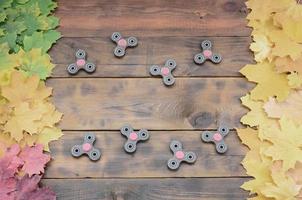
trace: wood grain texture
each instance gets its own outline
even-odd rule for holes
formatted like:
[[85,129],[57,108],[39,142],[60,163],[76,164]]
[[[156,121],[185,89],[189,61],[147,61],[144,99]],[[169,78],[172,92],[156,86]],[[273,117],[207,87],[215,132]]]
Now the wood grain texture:
[[[134,154],[128,154],[124,151],[123,146],[126,140],[119,131],[100,131],[94,132],[97,138],[94,146],[101,149],[102,153],[101,159],[96,162],[92,162],[85,156],[78,158],[71,157],[70,151],[72,147],[77,144],[82,144],[85,132],[81,132],[67,131],[61,140],[51,143],[51,149],[54,160],[50,164],[47,169],[45,177],[50,178],[83,178],[88,177],[92,178],[99,177],[105,177],[109,178],[116,177],[130,178],[139,177],[218,177],[241,176],[246,176],[243,168],[240,163],[246,152],[246,148],[240,144],[239,139],[235,132],[230,132],[225,141],[228,146],[228,151],[221,155],[216,152],[214,144],[210,143],[203,143],[200,137],[201,131],[150,131],[150,140],[138,143],[137,150]],[[198,157],[197,161],[192,165],[182,163],[178,171],[170,171],[167,167],[167,162],[173,155],[169,148],[170,140],[178,140],[182,142],[185,151],[194,151]]]
[[119,31],[127,35],[132,34],[139,37],[146,36],[201,36],[246,36],[250,35],[250,31],[246,26],[246,16],[247,10],[244,4],[245,0],[193,0],[189,1],[177,0],[156,0],[152,1],[130,0],[104,0],[100,1],[96,0],[85,1],[77,0],[72,1],[68,0],[61,0],[56,14],[61,20],[60,26],[59,30],[63,33],[65,37],[92,37],[107,36],[115,31]]
[[[68,65],[75,62],[75,53],[77,49],[83,49],[87,51],[89,61],[95,63],[98,69],[92,75],[80,70],[76,77],[150,77],[149,70],[150,66],[154,64],[163,65],[167,59],[171,58],[175,59],[177,63],[177,67],[173,72],[174,76],[181,77],[216,76],[242,76],[238,71],[247,63],[252,63],[252,54],[248,51],[250,40],[248,37],[139,37],[139,45],[135,48],[128,48],[126,55],[121,59],[114,57],[113,52],[115,45],[110,39],[110,33],[107,37],[89,38],[63,38],[54,46],[50,52],[54,62],[57,64],[52,77],[74,77],[69,75],[66,69]],[[196,65],[193,61],[194,55],[201,52],[201,42],[206,39],[212,40],[213,46],[213,51],[219,53],[223,56],[223,60],[218,66],[209,61],[206,62],[202,65]]]
[[86,199],[93,200],[242,200],[248,197],[248,193],[239,188],[246,179],[247,178],[227,178],[229,179],[219,178],[212,179],[204,178],[196,178],[192,179],[190,178],[184,179],[174,178],[172,179],[92,179],[79,179],[75,180],[65,179],[66,180],[58,179],[51,179],[43,180],[44,184],[52,187],[57,194],[59,200],[63,199],[66,200],[88,200]]
[[47,83],[54,88],[53,95],[54,102],[59,111],[63,112],[64,114],[60,127],[65,130],[119,130],[122,125],[126,123],[130,123],[135,127],[142,127],[153,130],[176,130],[213,129],[217,128],[218,124],[222,121],[226,123],[232,128],[240,126],[239,119],[246,111],[240,104],[239,98],[245,94],[250,87],[245,80],[238,78],[221,79],[217,78],[177,78],[174,87],[165,87],[162,82],[161,78],[114,79],[110,78],[105,79],[91,78],[89,79],[81,78],[75,79],[49,79]]

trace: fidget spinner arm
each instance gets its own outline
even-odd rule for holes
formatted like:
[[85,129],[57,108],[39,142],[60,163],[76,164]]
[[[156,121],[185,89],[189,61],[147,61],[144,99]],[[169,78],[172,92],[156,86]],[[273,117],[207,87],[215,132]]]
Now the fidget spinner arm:
[[227,150],[227,145],[224,140],[224,138],[229,132],[229,128],[228,128],[225,126],[221,126],[217,129],[219,130],[215,133],[207,131],[203,132],[201,135],[201,139],[205,142],[211,142],[215,144],[216,146],[216,151],[221,154],[226,152]]
[[75,54],[76,60],[76,62],[69,65],[67,68],[68,73],[72,75],[76,74],[81,69],[85,70],[88,73],[92,73],[94,72],[96,68],[94,64],[90,62],[87,62],[86,57],[86,52],[83,50],[79,49]]
[[213,53],[212,50],[212,43],[208,40],[204,40],[201,44],[202,52],[194,56],[194,62],[197,64],[202,64],[207,60],[209,60],[216,64],[220,63],[222,59],[221,55],[216,53]]
[[142,129],[137,132],[134,132],[133,128],[129,125],[124,125],[121,129],[121,134],[125,136],[127,139],[126,143],[124,145],[124,150],[128,153],[132,153],[136,151],[137,143],[137,142],[141,141],[145,141],[149,139],[149,133],[146,129]]
[[111,40],[117,44],[117,45],[114,50],[114,55],[117,57],[122,57],[124,56],[126,52],[126,48],[130,47],[134,47],[138,45],[138,41],[137,38],[132,36],[127,38],[123,38],[121,34],[118,32],[114,32],[111,37]]
[[94,141],[95,143],[96,138],[94,134],[90,133],[89,133],[84,136],[84,140],[83,144],[79,145],[74,145],[71,150],[71,152],[72,156],[77,157],[79,157],[84,154],[88,155],[89,158],[94,161],[98,160],[101,156],[101,151],[93,146]]
[[172,72],[176,67],[177,66],[176,61],[172,59],[168,59],[163,67],[157,66],[159,65],[154,65],[150,67],[150,74],[154,76],[161,76],[163,79],[164,84],[168,86],[173,85],[175,83],[175,79],[172,73]]
[[183,151],[182,145],[181,142],[174,140],[170,142],[170,148],[173,153],[173,157],[170,159],[168,161],[167,165],[169,169],[173,170],[177,170],[180,166],[181,162],[186,162],[191,164],[195,162],[197,158],[196,154],[193,152],[189,151],[187,152]]

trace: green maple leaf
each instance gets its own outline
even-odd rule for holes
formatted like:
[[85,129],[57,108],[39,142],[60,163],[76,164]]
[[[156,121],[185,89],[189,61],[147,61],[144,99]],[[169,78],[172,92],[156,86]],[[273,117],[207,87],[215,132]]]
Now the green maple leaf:
[[43,54],[42,49],[40,48],[34,48],[27,52],[26,52],[22,49],[18,52],[18,56],[20,59],[20,63],[18,67],[18,68],[26,74],[31,76],[33,75],[37,75],[41,78],[39,79],[45,80],[49,75],[50,77],[51,72],[54,67],[54,66],[50,61],[50,56],[47,54]]
[[52,0],[37,0],[35,1],[39,3],[38,4],[42,13],[47,16],[48,15],[57,7],[57,3]]
[[62,35],[58,32],[54,30],[50,30],[48,31],[43,33],[41,32],[35,32],[33,35],[24,37],[24,50],[27,51],[28,51],[34,48],[41,48],[43,53],[45,53],[51,48],[52,44],[56,42],[61,36]]
[[18,65],[18,61],[15,56],[14,54],[9,54],[9,51],[10,49],[7,43],[2,43],[4,44],[0,44],[0,70],[9,70],[14,68]]
[[5,21],[6,17],[7,17],[7,15],[4,9],[0,9],[0,23]]
[[6,8],[11,7],[11,5],[13,1],[14,0],[1,0],[0,3],[0,8]]

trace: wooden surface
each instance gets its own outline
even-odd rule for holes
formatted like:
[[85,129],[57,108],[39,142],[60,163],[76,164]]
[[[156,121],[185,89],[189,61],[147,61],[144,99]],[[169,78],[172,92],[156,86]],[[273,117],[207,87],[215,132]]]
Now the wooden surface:
[[[245,18],[247,11],[243,0],[156,0],[152,1],[142,0],[73,0],[59,0],[56,14],[61,20],[60,30],[64,36],[52,49],[50,53],[57,66],[47,84],[54,88],[53,101],[59,110],[65,114],[59,126],[64,130],[64,136],[58,141],[51,143],[53,161],[48,166],[43,183],[53,188],[60,199],[123,200],[156,200],[243,199],[247,197],[248,193],[240,189],[240,185],[249,179],[240,163],[246,152],[246,148],[241,145],[233,128],[240,127],[239,119],[247,110],[240,105],[240,99],[252,86],[238,72],[241,67],[252,62],[252,56],[248,49],[250,40]],[[173,138],[183,142],[184,149],[194,151],[199,157],[194,165],[182,164],[180,169],[175,172],[167,170],[166,162],[172,155],[168,145]],[[97,162],[91,162],[86,156],[76,159],[70,156],[70,147],[82,143],[82,136],[88,131],[95,133],[97,137],[96,146],[102,150],[102,158]],[[137,151],[134,155],[126,154],[123,149],[125,138],[120,135],[119,128],[126,123],[131,123],[135,129],[147,128],[151,135],[149,141],[138,144]],[[225,139],[229,149],[223,156],[216,153],[214,145],[201,142],[200,135],[202,130],[215,131],[220,121],[227,123],[233,129]],[[151,64],[163,64],[167,58],[175,58],[178,68],[173,72],[176,77],[175,86],[168,88],[164,86],[161,79],[150,76],[148,71]],[[97,64],[97,71],[92,75],[81,72],[75,76],[70,76],[66,71],[66,66],[75,61],[74,52],[79,48],[86,50],[89,60]],[[117,59],[113,55],[114,44],[109,40],[113,31],[119,31],[126,36],[138,36],[139,44],[137,48],[128,49],[125,58]],[[203,39],[210,39],[213,43],[213,52],[219,52],[223,57],[223,62],[217,66],[208,61],[203,66],[194,65],[193,56],[201,51],[200,44]]]

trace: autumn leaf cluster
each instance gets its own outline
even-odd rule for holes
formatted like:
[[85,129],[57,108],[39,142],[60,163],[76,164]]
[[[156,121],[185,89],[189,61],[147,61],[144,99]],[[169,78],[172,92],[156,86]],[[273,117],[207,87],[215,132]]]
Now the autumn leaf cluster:
[[251,195],[257,195],[249,199],[258,200],[293,200],[302,198],[302,87],[302,5],[298,4],[296,0],[250,0],[245,3],[251,12],[247,15],[248,22],[248,26],[252,27],[252,35],[253,41],[249,48],[254,52],[255,64],[250,64],[241,69],[241,73],[250,81],[256,83],[256,86],[245,96],[241,98],[242,104],[251,110],[246,115],[241,118],[241,122],[249,127],[242,129],[236,129],[241,140],[249,149],[242,163],[249,175],[255,178],[243,184],[242,188],[249,191]]
[[[38,145],[31,147],[26,147],[21,151],[20,147],[16,144],[7,149],[4,157],[0,158],[0,186],[1,190],[0,195],[0,199],[10,200],[21,199],[32,199],[55,200],[56,198],[54,193],[49,189],[45,187],[39,187],[38,184],[41,178],[40,174],[44,172],[44,165],[50,160],[50,156],[43,153],[43,145]],[[18,176],[22,174],[24,176]]]
[[38,184],[44,172],[45,165],[50,159],[50,155],[42,153],[49,150],[49,142],[56,140],[62,136],[61,130],[55,126],[61,119],[62,113],[58,112],[55,107],[51,102],[52,89],[46,86],[44,80],[49,77],[55,65],[51,63],[51,58],[47,53],[53,44],[61,37],[60,33],[55,30],[59,23],[58,19],[51,14],[58,5],[52,0],[1,0],[0,3],[0,199],[44,199],[42,200],[55,199],[55,194],[50,190],[46,188],[40,188]]

